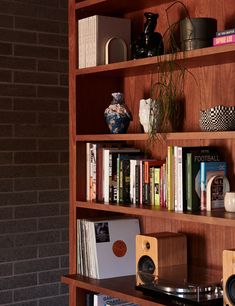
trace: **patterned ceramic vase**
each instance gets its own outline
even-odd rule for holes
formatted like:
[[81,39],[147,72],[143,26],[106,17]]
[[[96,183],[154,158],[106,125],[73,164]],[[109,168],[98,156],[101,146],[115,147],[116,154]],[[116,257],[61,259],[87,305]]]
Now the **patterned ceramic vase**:
[[124,103],[123,98],[123,94],[118,92],[119,93],[112,93],[113,100],[112,101],[108,108],[105,109],[104,115],[106,122],[107,123],[111,133],[116,134],[121,134],[126,133],[127,130],[130,122],[132,120],[132,116],[126,105]]

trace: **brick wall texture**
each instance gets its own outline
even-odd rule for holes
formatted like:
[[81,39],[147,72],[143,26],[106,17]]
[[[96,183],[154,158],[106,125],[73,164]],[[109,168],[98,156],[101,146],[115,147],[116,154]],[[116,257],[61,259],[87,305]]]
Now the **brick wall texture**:
[[60,276],[68,272],[68,98],[67,23],[67,0],[0,0],[0,305],[37,306],[68,306],[68,287],[60,283]]

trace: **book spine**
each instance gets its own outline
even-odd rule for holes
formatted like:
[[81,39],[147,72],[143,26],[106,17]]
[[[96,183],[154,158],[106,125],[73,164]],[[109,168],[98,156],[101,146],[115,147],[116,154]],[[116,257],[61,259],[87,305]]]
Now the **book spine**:
[[149,181],[150,187],[150,205],[154,205],[154,187],[155,183],[154,178],[155,180],[154,173],[154,167],[150,167],[149,172],[150,177]]
[[118,154],[117,161],[117,193],[116,198],[117,196],[116,202],[119,203],[120,203],[120,154]]
[[103,149],[103,194],[104,202],[108,203],[109,201],[109,179],[110,181],[109,175],[110,177],[109,170],[110,165],[109,156],[109,150],[107,149]]
[[234,43],[235,41],[235,34],[230,34],[232,35],[227,35],[218,37],[214,37],[213,40],[213,44],[214,46],[227,44],[230,43]]
[[144,197],[143,199],[143,203],[149,205],[150,203],[150,180],[149,167],[148,162],[144,162],[144,184],[143,193]]
[[229,29],[221,31],[217,31],[216,33],[216,37],[219,37],[228,35],[235,34],[235,28],[231,29]]
[[134,187],[135,179],[134,172],[135,172],[134,168],[134,164],[135,160],[130,160],[130,202],[133,203],[134,203]]
[[201,195],[201,211],[205,211],[206,209],[206,166],[205,162],[201,162],[200,169],[200,179]]
[[125,159],[122,161],[122,165],[123,181],[123,203],[130,203],[130,161],[129,159]]
[[91,171],[90,154],[90,145],[91,145],[88,141],[86,144],[86,200],[89,201],[90,201],[90,181]]
[[177,174],[178,178],[178,211],[182,212],[184,210],[183,205],[183,160],[182,151],[182,147],[178,147],[178,157],[177,155],[178,163],[177,161],[178,170]]
[[119,203],[123,203],[123,160],[120,159],[119,166]]
[[143,160],[140,160],[139,171],[139,204],[142,205],[143,203]]
[[178,148],[179,147],[175,146],[173,148],[173,155],[174,171],[174,207],[175,211],[178,211]]
[[187,153],[186,158],[186,175],[187,173],[186,180],[186,194],[187,198],[186,199],[187,205],[187,209],[188,211],[192,211],[192,167],[191,158],[192,160],[192,155],[191,153]]
[[173,146],[168,146],[167,163],[167,206],[168,210],[174,210],[174,165],[173,150]]
[[91,144],[91,149],[90,147],[91,155],[91,200],[94,201],[96,200],[96,176],[97,178],[96,171],[96,167],[97,155],[97,151],[96,144]]
[[135,204],[140,204],[140,166],[138,163],[135,167]]
[[156,207],[160,207],[160,168],[154,168],[154,204]]

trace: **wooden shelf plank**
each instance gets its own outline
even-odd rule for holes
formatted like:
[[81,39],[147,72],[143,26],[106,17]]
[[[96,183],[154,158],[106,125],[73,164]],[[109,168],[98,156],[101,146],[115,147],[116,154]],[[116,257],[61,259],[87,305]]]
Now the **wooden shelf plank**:
[[[169,133],[161,133],[156,136],[165,141],[172,140],[202,140],[219,139],[223,140],[224,139],[235,139],[235,131],[223,131],[221,132],[191,132]],[[107,134],[77,135],[76,137],[76,141],[127,141],[131,140],[136,141],[147,141],[148,139],[148,134],[144,133],[138,133],[134,134]]]
[[[79,2],[76,5],[76,9],[78,13],[79,18],[85,17],[95,12],[97,14],[112,14],[114,11],[116,15],[117,15],[133,11],[133,1],[129,0],[130,1],[124,0],[87,0]],[[136,0],[134,6],[135,10],[145,9],[152,6],[156,4],[156,0],[138,0],[137,2]],[[171,2],[174,0],[158,0],[158,4]]]
[[171,306],[175,305],[175,304],[159,298],[157,300],[143,294],[142,292],[135,289],[135,275],[124,277],[120,277],[116,278],[99,280],[86,277],[78,275],[69,275],[61,277],[63,282],[71,286],[78,287],[87,290],[95,292],[99,292],[103,294],[114,296],[123,300],[139,304],[145,306],[161,306],[159,305]]
[[[157,71],[157,64],[163,62],[172,60],[172,55],[166,53],[166,55],[134,60],[110,64],[84,68],[76,70],[76,75],[79,76],[99,74],[116,77],[117,76],[131,75],[135,75],[139,73],[153,73]],[[175,55],[178,62],[184,61],[184,65],[189,68],[190,67],[216,65],[221,63],[232,62],[234,61],[235,51],[235,44],[228,44],[226,45],[219,46],[197,49],[183,52],[179,52]]]
[[76,207],[81,208],[92,209],[97,210],[114,212],[133,215],[140,216],[147,216],[151,217],[160,218],[190,222],[194,222],[203,224],[218,225],[226,226],[235,227],[235,213],[229,213],[224,211],[202,212],[193,213],[187,212],[180,212],[168,211],[167,209],[148,206],[138,207],[131,204],[130,205],[126,204],[109,204],[90,202],[80,201],[76,201]]

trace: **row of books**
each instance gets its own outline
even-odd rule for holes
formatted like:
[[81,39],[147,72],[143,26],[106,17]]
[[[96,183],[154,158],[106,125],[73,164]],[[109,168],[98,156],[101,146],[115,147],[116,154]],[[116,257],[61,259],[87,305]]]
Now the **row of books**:
[[[161,200],[165,202],[165,189],[166,191],[165,182],[165,161],[150,158],[138,149],[129,147],[116,146],[110,147],[105,144],[87,143],[87,180],[87,201],[101,201],[107,203],[119,203],[148,204],[160,206],[160,193],[162,193]],[[160,184],[160,179],[163,182]],[[162,203],[162,206],[167,205]]]
[[235,28],[231,28],[233,29],[229,29],[221,31],[216,32],[216,37],[213,38],[213,44],[214,46],[227,44],[235,42]]
[[220,191],[217,198],[214,198],[214,202],[213,205],[207,205],[207,185],[211,177],[217,176],[226,177],[227,173],[227,163],[223,159],[222,155],[219,152],[217,147],[208,146],[192,147],[168,146],[167,162],[168,164],[168,175],[167,173],[168,184],[167,184],[170,208],[180,211],[203,211],[207,210],[207,207],[219,208],[223,207],[223,179],[221,189],[221,180],[216,181],[220,186],[215,187]]
[[[111,147],[107,144],[87,143],[87,201],[103,201],[107,203],[132,203],[138,205],[153,205],[177,211],[193,211],[206,210],[206,192],[207,182],[212,175],[219,175],[226,176],[227,165],[219,153],[216,147],[192,147],[168,146],[166,160],[151,159],[138,149],[116,146]],[[223,198],[216,204],[215,202],[213,207],[221,207]]]
[[78,64],[79,68],[82,68],[106,64],[105,63],[105,48],[108,41],[112,38],[121,38],[125,42],[127,46],[130,46],[131,24],[130,19],[106,16],[96,15],[88,17],[78,20]]
[[91,292],[86,294],[86,306],[109,306],[113,305],[118,306],[138,306],[137,304],[129,302],[127,302],[118,298],[117,298],[99,293],[95,293]]
[[140,229],[139,220],[136,218],[110,219],[77,219],[77,273],[91,278],[100,279],[124,276],[135,274],[135,248],[135,243],[136,235],[140,234]]

